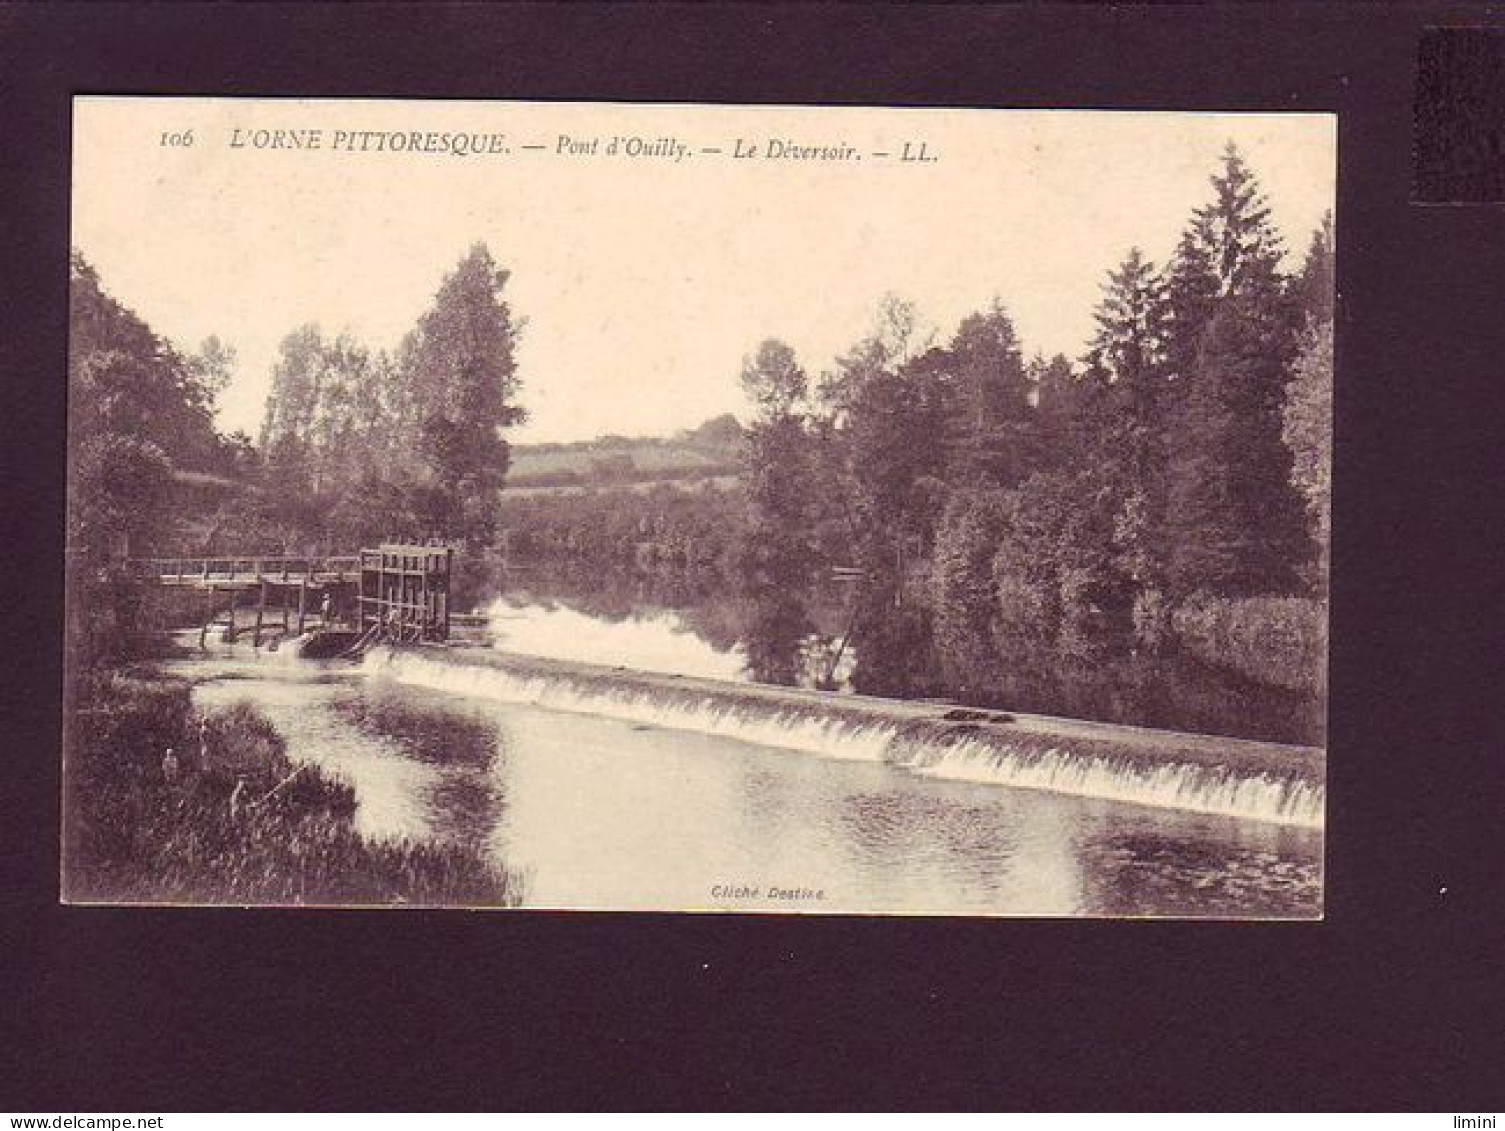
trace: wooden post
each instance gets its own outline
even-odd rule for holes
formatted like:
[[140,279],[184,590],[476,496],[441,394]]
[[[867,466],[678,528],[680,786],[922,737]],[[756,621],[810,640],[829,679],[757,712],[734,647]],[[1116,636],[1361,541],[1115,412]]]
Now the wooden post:
[[237,640],[236,619],[238,600],[238,591],[232,586],[229,590],[230,601],[229,608],[229,624],[224,638],[227,643],[233,643]]
[[421,555],[418,560],[420,565],[419,591],[418,602],[420,606],[415,615],[420,636],[424,634],[429,614],[429,576],[430,572],[428,555]]
[[283,635],[286,635],[290,627],[290,588],[285,584],[280,586],[282,617],[282,625]]
[[207,650],[206,643],[208,630],[213,620],[217,591],[211,587],[209,591],[209,601],[207,615],[202,625],[199,640],[199,646],[201,650]]
[[444,562],[442,611],[442,629],[443,639],[449,639],[450,633],[450,596],[452,580],[453,548],[446,548]]
[[305,630],[307,589],[308,585],[306,576],[300,581],[298,599],[297,622],[297,635],[302,636]]
[[259,598],[253,630],[253,647],[259,648],[260,646],[264,614],[267,601],[267,584],[264,578],[259,577]]

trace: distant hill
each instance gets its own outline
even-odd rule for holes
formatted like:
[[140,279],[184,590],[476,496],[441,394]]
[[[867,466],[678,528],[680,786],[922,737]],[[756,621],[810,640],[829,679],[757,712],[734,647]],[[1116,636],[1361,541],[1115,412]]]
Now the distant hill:
[[587,487],[648,486],[657,483],[698,484],[708,480],[725,480],[740,474],[744,441],[743,427],[729,413],[667,438],[632,438],[607,434],[594,440],[562,444],[514,445],[506,485],[507,492],[533,494],[556,490],[578,490]]

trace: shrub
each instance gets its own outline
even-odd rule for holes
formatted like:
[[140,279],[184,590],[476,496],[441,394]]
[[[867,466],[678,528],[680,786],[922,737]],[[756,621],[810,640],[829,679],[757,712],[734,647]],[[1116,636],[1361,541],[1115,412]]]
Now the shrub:
[[1137,644],[1152,653],[1160,651],[1170,635],[1170,606],[1161,590],[1157,588],[1147,588],[1136,593],[1131,612],[1133,638]]
[[1325,687],[1327,607],[1322,600],[1300,597],[1221,598],[1201,595],[1184,602],[1171,616],[1172,629],[1181,646],[1200,659],[1233,669],[1258,681],[1275,686],[1300,690],[1320,690]]

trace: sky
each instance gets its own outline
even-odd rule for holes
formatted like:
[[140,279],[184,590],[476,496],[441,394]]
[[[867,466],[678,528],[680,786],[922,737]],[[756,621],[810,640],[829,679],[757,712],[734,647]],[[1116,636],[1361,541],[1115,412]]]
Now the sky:
[[[1030,353],[1081,355],[1104,278],[1133,245],[1163,263],[1194,208],[1207,201],[1225,143],[1236,141],[1264,188],[1295,265],[1335,195],[1336,125],[1331,115],[329,100],[81,98],[75,102],[72,243],[98,270],[106,290],[185,351],[214,334],[237,351],[238,367],[218,406],[220,428],[257,434],[280,339],[307,322],[391,351],[430,305],[442,279],[477,240],[511,273],[502,296],[525,322],[517,357],[529,422],[508,435],[519,443],[585,440],[601,434],[668,435],[725,412],[748,415],[737,377],[743,360],[765,337],[785,340],[814,377],[871,330],[880,298],[890,291],[915,303],[922,323],[943,343],[965,315],[1001,300]],[[861,160],[792,159],[770,145],[848,148]],[[440,153],[442,133],[463,133],[500,152]]]

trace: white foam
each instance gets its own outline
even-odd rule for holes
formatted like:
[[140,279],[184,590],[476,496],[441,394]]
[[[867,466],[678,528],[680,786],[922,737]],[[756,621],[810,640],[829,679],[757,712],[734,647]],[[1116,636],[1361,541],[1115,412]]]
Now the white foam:
[[367,655],[366,670],[403,683],[454,694],[619,719],[624,721],[727,738],[832,758],[890,763],[924,776],[1101,798],[1107,800],[1320,828],[1324,821],[1325,789],[1300,775],[1281,776],[1178,761],[1161,761],[1103,754],[1089,743],[1076,750],[1067,741],[1053,746],[1000,734],[986,738],[926,739],[903,734],[898,724],[823,711],[817,706],[779,706],[739,697],[733,684],[725,695],[622,684],[611,686],[598,679],[573,679],[566,675],[524,675],[493,666],[447,662],[438,657],[382,649]]

